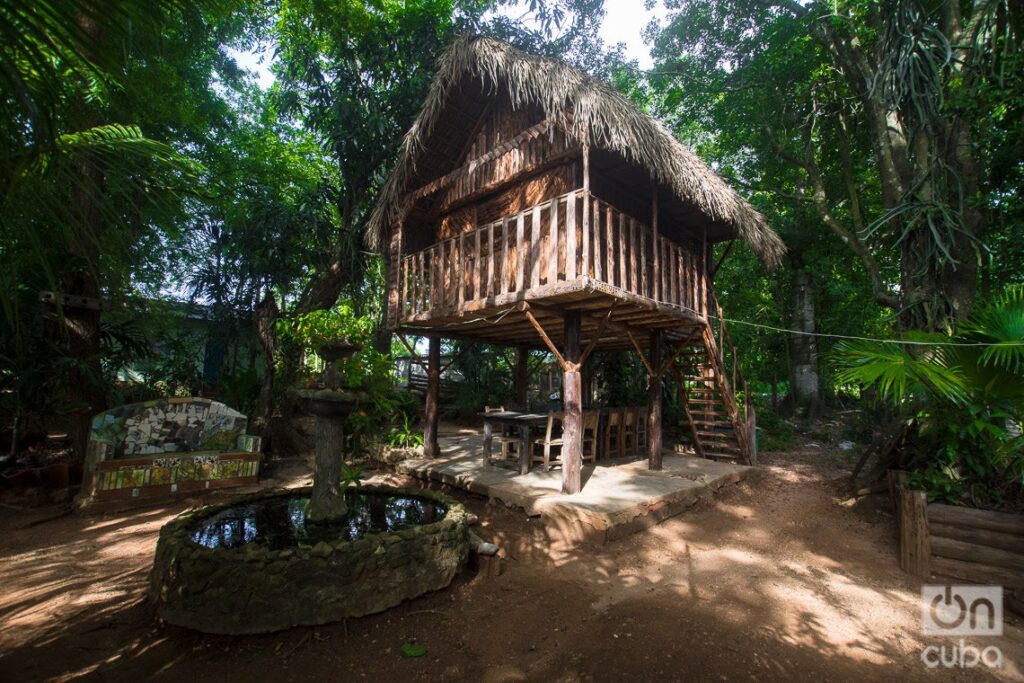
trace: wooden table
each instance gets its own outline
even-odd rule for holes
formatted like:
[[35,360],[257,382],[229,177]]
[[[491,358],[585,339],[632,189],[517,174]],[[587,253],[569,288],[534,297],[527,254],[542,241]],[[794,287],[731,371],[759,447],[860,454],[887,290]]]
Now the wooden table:
[[513,411],[496,411],[492,412],[479,413],[484,422],[484,464],[491,464],[492,447],[494,430],[495,425],[504,426],[513,426],[518,428],[520,437],[519,460],[521,474],[528,474],[530,463],[530,427],[546,424],[548,415],[539,413],[528,413]]

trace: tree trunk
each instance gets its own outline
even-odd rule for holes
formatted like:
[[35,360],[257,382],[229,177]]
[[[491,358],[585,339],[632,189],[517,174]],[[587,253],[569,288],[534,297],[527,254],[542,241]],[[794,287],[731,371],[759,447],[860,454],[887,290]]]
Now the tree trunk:
[[[76,397],[78,406],[71,414],[72,442],[76,458],[84,459],[90,435],[92,416],[106,406],[106,397],[102,382],[101,349],[100,344],[101,312],[98,308],[75,307],[63,309],[63,333],[67,354],[77,363],[67,375],[66,395]],[[82,264],[64,276],[61,282],[62,294],[100,299],[102,294],[100,284],[97,278],[99,266],[99,246],[103,241],[102,237],[104,222],[97,199],[104,189],[104,175],[93,161],[87,158],[78,164],[78,180],[72,187],[72,201],[76,223],[72,227],[72,237],[68,249],[68,262]],[[94,108],[82,101],[80,111],[86,113],[80,124],[86,129],[100,124]],[[102,30],[90,19],[80,15],[77,20],[81,28],[95,39],[101,38]]]
[[275,366],[274,362],[276,347],[276,336],[275,325],[279,312],[276,302],[272,294],[268,291],[264,299],[257,305],[255,313],[255,320],[258,338],[264,353],[264,373],[259,397],[258,416],[260,420],[261,450],[265,453],[271,450],[271,433],[270,426],[274,408],[273,391],[275,372]]
[[812,419],[817,416],[820,406],[820,386],[816,338],[812,336],[815,331],[815,311],[813,283],[810,273],[798,269],[793,272],[792,286],[793,290],[792,327],[795,333],[791,335],[789,347],[791,355],[793,407],[796,411],[806,410],[808,417]]

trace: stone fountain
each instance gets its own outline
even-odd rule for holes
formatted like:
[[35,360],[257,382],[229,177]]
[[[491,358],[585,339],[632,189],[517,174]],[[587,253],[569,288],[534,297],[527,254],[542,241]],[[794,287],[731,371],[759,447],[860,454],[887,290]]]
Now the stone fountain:
[[340,360],[347,360],[362,347],[345,341],[337,341],[320,346],[316,351],[326,365],[319,388],[299,390],[295,392],[301,410],[315,416],[316,422],[315,434],[316,442],[312,492],[306,518],[310,522],[329,522],[343,518],[347,512],[347,506],[341,490],[341,471],[345,421],[367,397],[364,393],[342,390],[342,379],[336,364]]
[[344,390],[335,362],[351,356],[358,348],[348,343],[335,343],[317,350],[327,363],[320,387],[295,392],[301,409],[317,418],[313,488],[258,494],[181,514],[161,529],[148,590],[160,619],[173,624],[211,633],[235,634],[268,632],[303,625],[314,625],[383,611],[424,593],[445,588],[465,564],[469,551],[468,515],[462,505],[448,496],[431,491],[376,487],[342,488],[341,473],[345,418],[369,398],[364,393]]

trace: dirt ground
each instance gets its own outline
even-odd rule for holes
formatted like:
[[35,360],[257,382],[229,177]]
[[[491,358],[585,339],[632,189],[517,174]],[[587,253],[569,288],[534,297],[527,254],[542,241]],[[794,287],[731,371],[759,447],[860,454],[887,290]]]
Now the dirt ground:
[[[494,579],[466,572],[450,587],[381,614],[315,628],[300,628],[263,636],[210,636],[156,623],[144,595],[158,528],[189,503],[101,517],[59,516],[60,508],[0,509],[0,681],[60,681],[78,678],[105,681],[245,681],[370,680],[491,681],[850,680],[1024,679],[1024,632],[1021,619],[1009,616],[1003,638],[977,639],[979,646],[996,645],[1003,651],[1003,669],[928,670],[919,655],[930,643],[951,646],[955,640],[925,640],[920,636],[919,583],[898,571],[893,520],[877,511],[881,500],[848,505],[834,498],[837,456],[824,448],[764,456],[761,477],[722,490],[716,498],[642,533],[599,547],[546,549],[538,519],[459,493],[481,520],[477,533],[509,551],[504,575]],[[300,461],[278,471],[277,480],[299,485],[309,478]],[[426,656],[405,659],[398,652],[405,642],[425,646]]]

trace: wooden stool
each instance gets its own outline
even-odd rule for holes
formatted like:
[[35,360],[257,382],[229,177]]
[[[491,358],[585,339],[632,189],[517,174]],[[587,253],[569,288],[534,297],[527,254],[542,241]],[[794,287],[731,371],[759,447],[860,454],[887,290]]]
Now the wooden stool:
[[647,407],[638,407],[637,412],[635,434],[637,452],[642,455],[646,453],[648,442],[648,411]]
[[599,436],[598,429],[600,414],[596,409],[582,412],[582,462],[596,462],[597,459],[598,441]]
[[635,407],[628,407],[623,410],[622,429],[622,450],[624,454],[635,455],[637,451],[637,415],[638,409]]
[[622,409],[618,408],[612,408],[608,410],[604,433],[604,457],[608,459],[619,457],[623,454]]
[[563,444],[562,433],[563,411],[549,413],[544,437],[533,441],[533,452],[531,458],[531,463],[542,463],[546,469],[560,460],[561,450]]
[[[499,448],[500,458],[501,461],[510,460],[518,461],[520,439],[518,434],[514,428],[508,425],[501,426],[501,432],[492,436],[492,444],[497,444]],[[497,406],[495,407],[485,406],[484,413],[505,412],[505,406]]]

